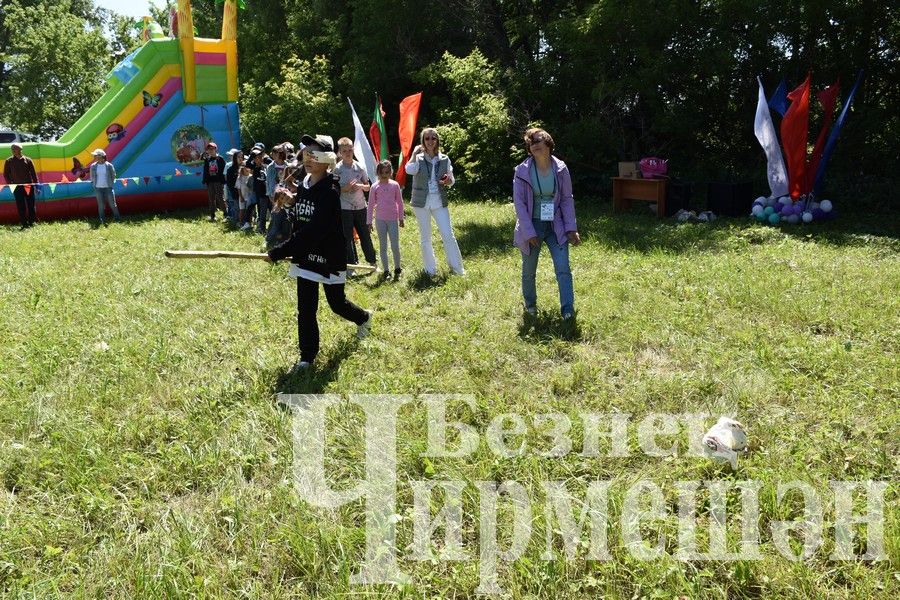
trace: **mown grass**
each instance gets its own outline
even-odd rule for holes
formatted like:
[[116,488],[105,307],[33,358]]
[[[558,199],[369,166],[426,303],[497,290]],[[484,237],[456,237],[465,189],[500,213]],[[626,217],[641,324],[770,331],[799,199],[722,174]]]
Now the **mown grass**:
[[[608,204],[583,199],[577,205],[584,244],[573,250],[578,325],[563,324],[556,315],[556,288],[546,252],[539,270],[540,316],[525,323],[520,316],[519,255],[510,245],[513,216],[508,204],[485,202],[454,205],[453,216],[468,275],[430,280],[415,277],[420,266],[414,220],[401,233],[406,278],[381,284],[369,276],[347,286],[351,299],[376,311],[372,337],[358,343],[352,327],[319,303],[323,346],[315,371],[298,377],[287,373],[296,358],[295,289],[283,266],[253,262],[165,260],[165,248],[260,250],[260,239],[205,222],[199,213],[139,218],[97,230],[84,221],[44,224],[23,233],[7,226],[0,234],[0,593],[27,597],[328,597],[366,594],[403,597],[467,597],[478,586],[478,496],[475,481],[516,480],[528,489],[534,505],[534,536],[523,558],[500,568],[500,583],[512,597],[893,598],[900,595],[897,493],[900,323],[900,250],[896,219],[845,218],[831,224],[781,230],[738,220],[681,226],[642,214],[612,216]],[[481,448],[467,459],[422,459],[426,444],[424,408],[419,404],[401,411],[398,446],[400,548],[410,544],[410,480],[466,480],[464,541],[471,560],[453,563],[400,560],[414,582],[406,587],[349,585],[364,551],[363,502],[328,511],[310,507],[293,491],[291,415],[276,403],[276,393],[471,393],[477,409],[450,411],[482,432]],[[625,488],[637,480],[655,481],[665,492],[670,515],[658,523],[672,552],[677,538],[673,485],[680,480],[760,481],[761,560],[681,562],[671,557],[639,562],[611,531],[611,561],[545,561],[540,481],[562,479],[576,495],[595,479],[611,480],[611,523],[616,520]],[[801,516],[797,501],[775,502],[776,483],[806,480],[827,499],[829,480],[889,480],[885,526],[887,562],[830,561],[833,512],[826,502],[824,544],[811,559],[792,563],[775,552],[768,530],[773,521]],[[687,453],[682,435],[677,458],[655,458],[639,452],[631,428],[630,457],[581,457],[581,412],[631,412],[636,423],[651,412],[734,414],[749,427],[753,447],[735,472]],[[527,417],[556,411],[572,417],[574,452],[560,459],[534,456],[547,442],[530,430],[524,457],[500,458],[488,449],[483,433],[493,417],[511,411]],[[363,417],[349,405],[330,415],[328,470],[336,482],[363,475]]]

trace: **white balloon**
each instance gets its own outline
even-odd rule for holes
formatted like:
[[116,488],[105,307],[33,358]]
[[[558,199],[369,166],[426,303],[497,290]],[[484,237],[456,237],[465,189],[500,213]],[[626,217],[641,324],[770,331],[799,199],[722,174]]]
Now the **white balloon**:
[[813,220],[813,216],[812,213],[807,211],[803,213],[802,218],[803,222],[805,223],[809,223]]
[[764,208],[763,206],[758,204],[754,204],[751,211],[754,216],[758,216],[764,213]]
[[822,211],[826,212],[826,213],[831,211],[833,207],[831,201],[827,200],[822,200],[820,203],[820,207]]

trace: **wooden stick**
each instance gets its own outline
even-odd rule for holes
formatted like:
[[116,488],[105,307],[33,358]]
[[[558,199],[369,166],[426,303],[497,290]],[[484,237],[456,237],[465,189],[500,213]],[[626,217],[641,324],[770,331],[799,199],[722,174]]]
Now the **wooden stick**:
[[[204,251],[200,250],[165,250],[165,256],[169,258],[230,258],[243,259],[264,260],[268,259],[268,254],[264,253],[257,253],[215,250]],[[360,264],[348,264],[347,267],[356,271],[367,272],[373,272],[377,269],[374,265]]]

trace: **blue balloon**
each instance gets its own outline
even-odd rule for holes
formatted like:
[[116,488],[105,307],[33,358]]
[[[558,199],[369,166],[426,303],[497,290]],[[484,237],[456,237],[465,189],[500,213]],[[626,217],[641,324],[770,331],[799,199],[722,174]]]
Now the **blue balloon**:
[[777,224],[780,222],[781,218],[777,213],[773,213],[769,215],[768,219],[771,224]]

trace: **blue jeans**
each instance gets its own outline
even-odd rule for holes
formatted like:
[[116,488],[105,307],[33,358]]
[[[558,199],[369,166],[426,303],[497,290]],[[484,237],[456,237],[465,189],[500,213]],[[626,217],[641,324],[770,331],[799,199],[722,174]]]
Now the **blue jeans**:
[[538,246],[530,249],[530,254],[522,253],[522,291],[526,309],[532,309],[537,307],[536,274],[539,255],[541,247],[544,242],[548,246],[554,266],[559,292],[561,311],[562,315],[571,314],[574,310],[574,294],[573,281],[569,261],[569,246],[567,241],[559,245],[551,223],[533,219],[533,225],[539,241]]
[[120,214],[118,209],[114,190],[111,188],[95,188],[95,195],[97,200],[98,206],[99,219],[101,223],[104,222],[105,212],[106,206],[109,206],[115,219],[120,220]]

